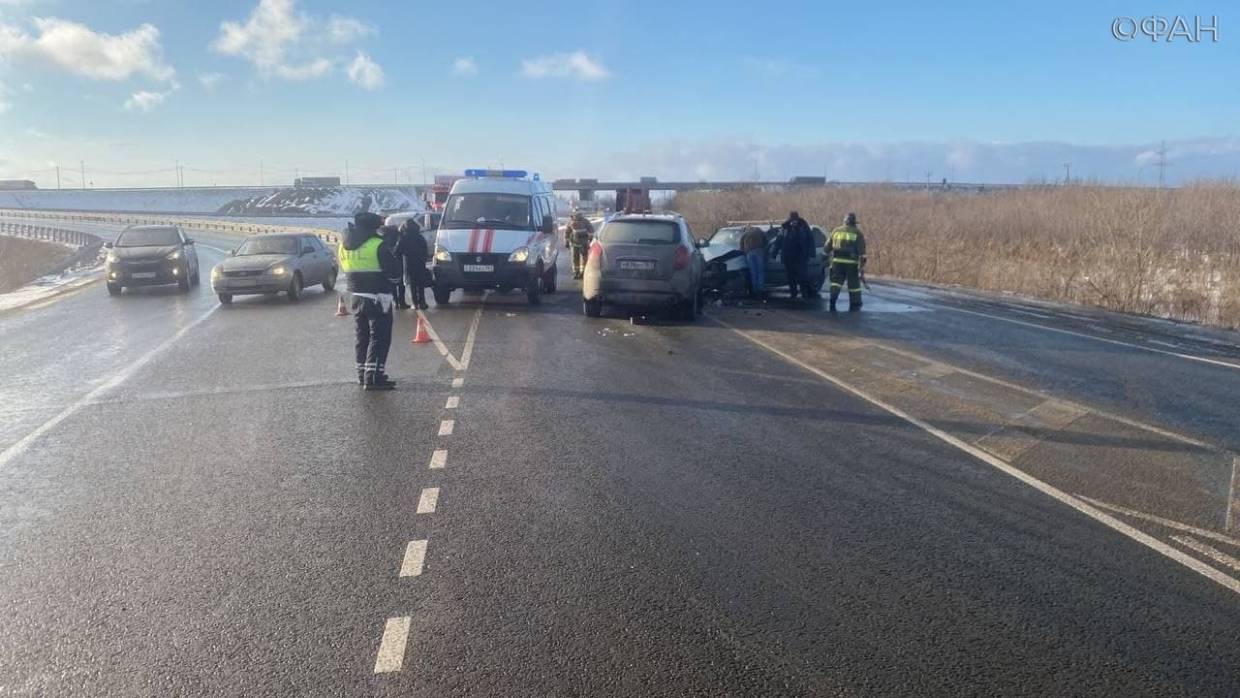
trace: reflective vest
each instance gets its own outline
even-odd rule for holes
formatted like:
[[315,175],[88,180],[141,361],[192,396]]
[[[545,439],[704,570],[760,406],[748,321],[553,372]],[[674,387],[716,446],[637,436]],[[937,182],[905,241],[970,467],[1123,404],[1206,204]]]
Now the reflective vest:
[[340,271],[345,274],[364,273],[368,272],[377,273],[382,271],[379,259],[379,249],[384,241],[378,237],[371,237],[356,249],[348,250],[342,244],[338,246],[337,253]]
[[834,229],[831,236],[831,247],[834,252],[833,262],[855,264],[858,260],[858,239],[859,231],[855,228],[845,226]]

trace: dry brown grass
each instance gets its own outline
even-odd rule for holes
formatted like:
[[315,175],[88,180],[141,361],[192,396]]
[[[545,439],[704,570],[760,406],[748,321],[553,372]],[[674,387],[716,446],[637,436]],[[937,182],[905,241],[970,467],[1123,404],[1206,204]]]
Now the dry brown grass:
[[0,235],[0,293],[14,290],[51,270],[57,263],[74,252],[63,245]]
[[1120,311],[1240,328],[1240,186],[1205,184],[1174,190],[1126,189],[1080,186],[1025,189],[984,193],[905,191],[880,186],[778,191],[690,192],[677,196],[670,206],[684,215],[700,236],[733,219],[782,218],[792,209],[829,231],[850,211],[857,212],[868,242],[871,274],[1000,291],[1097,306]]

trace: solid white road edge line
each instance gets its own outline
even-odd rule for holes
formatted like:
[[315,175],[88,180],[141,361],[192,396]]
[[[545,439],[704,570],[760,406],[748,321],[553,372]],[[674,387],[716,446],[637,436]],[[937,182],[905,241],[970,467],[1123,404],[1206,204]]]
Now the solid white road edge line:
[[1146,346],[1055,327],[1050,327],[1040,323],[1030,322],[972,310],[968,310],[940,304],[933,304],[938,308],[1002,321],[1010,323],[1063,334],[1146,351],[1233,369],[1240,370],[1240,364]]
[[1240,572],[1240,560],[1225,553],[1213,547],[1198,541],[1188,536],[1172,536],[1173,540],[1180,544],[1239,572]]
[[459,401],[460,399],[457,395],[448,397],[445,405],[445,409],[456,409],[459,405]]
[[443,469],[446,465],[447,455],[447,451],[443,449],[438,449],[433,452],[429,465],[429,469]]
[[1239,483],[1238,480],[1237,471],[1240,470],[1240,456],[1233,456],[1233,465],[1229,490],[1229,496],[1225,518],[1225,528],[1229,533],[1234,531],[1238,527],[1234,518],[1237,507],[1237,501],[1240,500],[1240,491],[1236,490]]
[[435,330],[423,311],[419,310],[415,312],[423,321],[428,334],[443,357],[447,360],[454,370],[458,371],[462,370],[460,363],[450,352]]
[[92,404],[100,397],[123,383],[182,338],[190,331],[208,318],[221,307],[218,303],[154,348],[138,358],[120,371],[29,433],[0,453],[0,469],[4,468],[14,459],[26,450],[34,441],[83,408]]
[[1030,475],[984,451],[832,376],[780,350],[743,330],[716,318],[709,318],[753,343],[783,358],[787,361],[882,409],[1003,472],[1161,554],[1208,578],[1235,593],[1240,594],[1240,581],[1195,558],[1188,555],[1121,521],[1084,501]]
[[438,434],[438,435],[443,436],[452,435],[454,428],[454,420],[442,420]]
[[427,546],[427,540],[416,540],[408,543],[402,562],[399,576],[402,577],[418,576],[422,574]]
[[430,514],[435,512],[437,508],[437,502],[440,490],[438,487],[429,487],[422,490],[418,503],[416,513],[419,514]]
[[375,674],[395,672],[402,668],[406,645],[411,623],[411,617],[397,617],[387,619],[379,648],[374,670]]
[[1157,524],[1164,527],[1190,533],[1200,537],[1235,546],[1240,548],[1240,539],[1233,538],[1223,534],[1176,521],[1119,506],[1078,494],[1079,498],[1097,507],[1116,513]]

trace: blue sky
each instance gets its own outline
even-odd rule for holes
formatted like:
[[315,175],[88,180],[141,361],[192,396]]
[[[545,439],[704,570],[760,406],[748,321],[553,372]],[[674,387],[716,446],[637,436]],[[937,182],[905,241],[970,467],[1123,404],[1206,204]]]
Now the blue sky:
[[[421,180],[423,161],[431,172],[502,163],[564,176],[657,175],[661,177],[775,178],[820,173],[839,179],[940,179],[1007,181],[1061,177],[1064,159],[1075,161],[1073,176],[1148,182],[1152,144],[1167,140],[1171,177],[1235,176],[1240,165],[1239,33],[1231,37],[1229,6],[1205,3],[1009,2],[765,3],[648,2],[494,3],[346,0],[0,0],[0,176],[31,176],[50,187],[49,168],[60,162],[65,182],[75,184],[78,161],[87,160],[88,179],[99,184],[173,184],[175,161],[186,165],[186,184],[258,182],[260,161],[267,181],[285,181],[295,173],[343,174],[346,158],[353,181]],[[1113,18],[1153,13],[1219,17],[1219,42],[1118,42],[1110,35]]]

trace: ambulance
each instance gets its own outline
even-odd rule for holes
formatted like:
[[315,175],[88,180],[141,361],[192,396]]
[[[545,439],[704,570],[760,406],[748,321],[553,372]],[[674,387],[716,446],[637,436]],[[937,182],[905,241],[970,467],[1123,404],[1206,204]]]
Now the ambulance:
[[433,257],[433,295],[438,305],[448,304],[453,290],[481,291],[490,289],[507,292],[520,288],[531,305],[540,303],[542,293],[555,293],[558,253],[555,198],[550,184],[524,171],[470,169],[453,185],[445,203],[438,227]]

